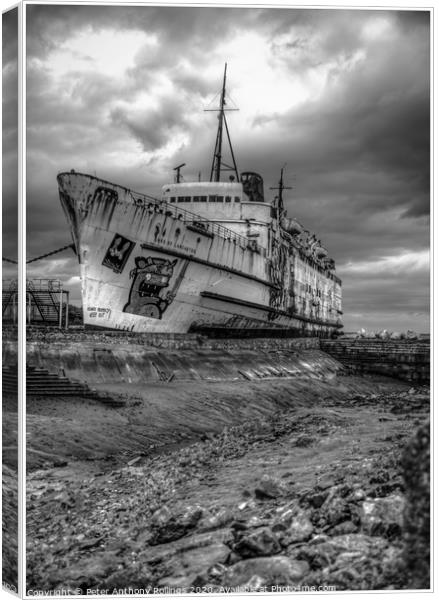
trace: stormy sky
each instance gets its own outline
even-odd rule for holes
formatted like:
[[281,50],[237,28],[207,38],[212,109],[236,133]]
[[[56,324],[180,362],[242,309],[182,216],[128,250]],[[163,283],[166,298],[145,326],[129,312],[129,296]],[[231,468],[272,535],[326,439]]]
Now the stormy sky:
[[[203,111],[216,105],[225,61],[228,65],[229,106],[240,110],[229,113],[228,122],[239,170],[254,170],[264,177],[266,197],[271,199],[282,166],[286,163],[286,183],[292,186],[285,199],[288,212],[318,236],[336,262],[338,275],[342,278],[345,332],[361,328],[428,331],[429,304],[430,24],[428,11],[155,7],[56,6],[28,5],[27,10],[27,182],[28,258],[39,255],[70,243],[69,231],[58,200],[56,173],[74,168],[152,195],[173,178],[173,167],[184,162],[185,181],[209,176],[217,123],[215,113]],[[60,277],[79,304],[78,267],[73,253],[65,252],[30,266],[29,277]]]

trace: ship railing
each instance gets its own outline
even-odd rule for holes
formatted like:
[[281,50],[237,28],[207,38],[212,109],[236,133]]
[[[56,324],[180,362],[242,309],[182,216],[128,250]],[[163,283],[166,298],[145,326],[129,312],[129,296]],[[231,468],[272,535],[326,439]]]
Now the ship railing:
[[7,279],[3,279],[2,282],[2,290],[5,291],[9,291],[13,292],[18,290],[18,280],[14,279],[13,280]]
[[132,194],[134,204],[144,206],[152,211],[164,214],[175,218],[200,230],[200,233],[205,233],[216,235],[238,245],[244,249],[250,249],[259,253],[264,253],[265,249],[253,241],[217,223],[211,221],[197,214],[169,203],[165,201],[141,194]]
[[32,291],[45,291],[58,292],[62,291],[63,287],[61,281],[56,279],[33,279],[31,280],[26,280],[26,286],[27,290]]

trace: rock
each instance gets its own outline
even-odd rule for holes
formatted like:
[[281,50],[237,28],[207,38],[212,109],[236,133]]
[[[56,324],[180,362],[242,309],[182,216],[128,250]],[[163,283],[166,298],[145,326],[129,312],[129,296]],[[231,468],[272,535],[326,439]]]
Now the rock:
[[47,579],[49,583],[54,588],[74,589],[79,588],[83,590],[90,589],[100,588],[107,577],[117,572],[118,560],[114,553],[106,552],[100,552],[100,553],[89,556],[63,569],[57,569],[52,572],[47,573]]
[[208,513],[204,515],[197,525],[197,530],[201,532],[216,529],[223,527],[233,521],[234,517],[234,512],[226,508],[222,508],[213,514]]
[[328,535],[322,534],[316,534],[310,539],[308,543],[309,545],[313,545],[323,543],[329,541],[329,539]]
[[357,527],[352,521],[348,520],[340,523],[329,530],[327,533],[332,536],[344,535],[353,533],[357,532]]
[[390,334],[390,339],[393,340],[398,340],[403,339],[404,335],[402,333],[398,332],[392,332],[391,336]]
[[150,581],[152,574],[151,570],[145,565],[139,563],[134,565],[126,566],[121,570],[119,569],[115,570],[112,574],[105,579],[103,587],[110,589],[118,588],[121,589],[125,589],[131,587],[136,587],[143,588],[145,585],[145,581]]
[[406,334],[406,339],[411,340],[417,340],[419,337],[417,333],[412,330],[409,329]]
[[321,570],[327,567],[334,567],[338,556],[342,555],[344,560],[348,562],[349,558],[360,557],[364,557],[375,551],[382,552],[386,546],[386,541],[380,538],[368,536],[361,534],[350,534],[346,535],[342,535],[331,538],[328,541],[316,544],[309,544],[301,548],[295,558],[307,560],[312,570]]
[[214,565],[226,562],[230,553],[230,549],[222,543],[213,543],[209,545],[196,548],[187,549],[172,560],[172,572],[179,571],[184,572],[189,584],[195,581],[199,583],[206,582],[209,578],[209,572]]
[[376,337],[379,339],[384,340],[388,340],[390,337],[390,333],[385,329],[377,333]]
[[386,483],[389,481],[390,477],[389,472],[387,469],[381,469],[383,468],[379,469],[371,476],[370,481],[371,484],[381,484]]
[[416,589],[428,589],[430,585],[430,423],[428,422],[418,429],[418,430],[404,451],[402,459],[403,474],[406,487],[406,504],[403,521],[404,533],[406,544],[405,555],[406,567],[409,573],[410,586]]
[[324,490],[328,490],[330,488],[334,487],[335,483],[334,479],[331,477],[324,477],[318,481],[315,487],[320,491]]
[[347,501],[356,502],[358,502],[365,499],[366,497],[366,493],[363,488],[357,487],[356,487],[347,498]]
[[246,533],[240,537],[239,541],[233,546],[233,550],[244,558],[247,558],[259,556],[269,556],[280,552],[281,548],[277,539],[273,532],[267,527],[254,530],[250,533]]
[[315,508],[319,508],[323,505],[329,494],[329,490],[323,490],[325,491],[321,491],[313,493],[307,496],[306,500],[309,504]]
[[241,586],[246,587],[253,577],[258,577],[258,582],[260,586],[292,585],[297,583],[305,576],[309,569],[309,565],[304,561],[300,561],[283,556],[276,556],[265,558],[256,558],[238,562],[227,570],[224,576],[222,585],[232,587]]
[[306,512],[300,508],[297,504],[293,504],[283,510],[275,520],[272,527],[273,532],[277,535],[282,545],[287,546],[293,543],[303,541],[310,538],[314,528]]
[[255,494],[256,498],[262,500],[276,498],[281,496],[285,493],[287,488],[285,483],[279,479],[273,477],[268,475],[264,475],[255,488]]
[[403,521],[403,514],[405,502],[403,496],[397,494],[382,498],[378,498],[366,500],[362,503],[359,515],[361,524],[362,531],[367,535],[393,537],[401,533]]
[[315,438],[311,436],[306,434],[301,434],[303,435],[299,435],[294,444],[295,446],[300,447],[307,447],[313,444],[315,440]]
[[227,569],[227,568],[224,564],[218,563],[216,563],[210,567],[207,572],[207,580],[219,583],[224,575]]
[[173,541],[182,537],[195,528],[196,525],[203,515],[203,509],[198,506],[189,506],[181,513],[173,514],[166,505],[153,514],[151,521],[151,528],[152,534],[150,542],[151,545],[161,544]]
[[338,524],[351,518],[351,512],[349,504],[345,499],[338,495],[337,491],[330,494],[325,502],[320,509],[320,513],[327,526],[333,527]]

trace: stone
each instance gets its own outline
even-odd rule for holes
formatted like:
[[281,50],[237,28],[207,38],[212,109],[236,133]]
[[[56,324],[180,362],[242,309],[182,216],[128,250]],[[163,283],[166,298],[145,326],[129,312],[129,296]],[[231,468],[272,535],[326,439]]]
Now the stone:
[[100,586],[110,589],[118,588],[121,589],[132,587],[144,588],[145,582],[150,581],[153,573],[147,565],[136,563],[138,564],[126,566],[122,569],[118,569],[105,579],[105,586]]
[[58,569],[48,573],[47,579],[54,589],[58,586],[67,589],[72,589],[79,588],[85,591],[85,589],[92,589],[101,587],[106,578],[117,571],[118,559],[114,553],[106,552],[100,552],[76,562],[74,566],[70,565],[63,569]]
[[361,505],[359,515],[362,532],[368,535],[375,536],[380,536],[393,537],[401,534],[403,522],[403,514],[405,502],[404,497],[398,494],[394,494],[383,498],[378,498],[365,500]]
[[272,528],[273,532],[277,535],[282,545],[287,546],[291,544],[309,539],[314,529],[307,513],[295,503],[286,507],[276,518],[273,523]]
[[329,541],[329,539],[328,535],[324,534],[316,534],[309,540],[308,544],[311,545],[320,544]]
[[264,527],[255,530],[249,533],[246,532],[233,547],[234,551],[244,558],[247,558],[259,556],[269,556],[280,552],[281,548],[277,539],[269,527]]
[[334,479],[331,477],[324,477],[318,481],[315,487],[320,491],[324,490],[328,490],[330,488],[334,487],[335,483]]
[[327,533],[332,536],[344,535],[354,533],[359,529],[352,521],[348,520],[340,523],[330,529]]
[[306,500],[311,506],[315,508],[319,508],[323,505],[329,494],[329,490],[322,490],[324,491],[319,491],[309,494],[306,498]]
[[365,499],[366,497],[366,493],[363,488],[357,487],[356,487],[348,497],[347,500],[350,501],[354,502],[358,502]]
[[330,494],[325,502],[322,506],[320,512],[327,526],[333,527],[338,524],[351,518],[351,511],[348,502],[337,494]]
[[318,544],[309,544],[300,549],[295,558],[307,560],[312,570],[321,570],[328,567],[333,568],[336,563],[338,555],[343,555],[341,560],[349,562],[349,557],[352,559],[356,557],[364,557],[374,552],[382,552],[387,544],[384,539],[357,533],[337,536],[331,538]]
[[315,438],[309,435],[305,434],[300,434],[297,438],[294,444],[295,446],[300,447],[307,447],[313,444],[315,440]]
[[406,339],[411,340],[417,340],[419,337],[417,333],[412,330],[409,329],[406,333]]
[[213,514],[209,513],[205,513],[201,520],[197,523],[197,530],[201,532],[216,529],[223,527],[233,521],[234,517],[234,512],[226,508],[222,508]]
[[167,543],[179,539],[195,528],[196,525],[203,515],[203,509],[198,506],[189,506],[183,512],[174,514],[166,505],[154,513],[151,519],[151,537],[150,544],[153,545]]
[[406,490],[406,505],[403,517],[403,524],[406,546],[404,556],[410,580],[410,586],[416,589],[428,589],[430,585],[430,450],[430,422],[426,423],[420,427],[403,452],[402,461],[403,474]]
[[258,483],[255,488],[255,495],[257,499],[263,500],[276,498],[281,496],[285,494],[287,488],[285,483],[279,479],[273,477],[269,475],[264,475]]
[[392,332],[390,336],[390,339],[393,340],[398,340],[403,339],[403,334],[399,332]]
[[391,334],[390,334],[388,330],[384,329],[377,333],[377,338],[383,340],[387,340],[389,339]]
[[292,585],[296,584],[306,575],[309,570],[309,564],[305,561],[300,561],[284,556],[274,556],[276,557],[255,558],[241,561],[228,568],[224,576],[222,584],[225,586],[235,587],[240,586],[246,587],[253,577],[258,577],[258,581],[261,586]]

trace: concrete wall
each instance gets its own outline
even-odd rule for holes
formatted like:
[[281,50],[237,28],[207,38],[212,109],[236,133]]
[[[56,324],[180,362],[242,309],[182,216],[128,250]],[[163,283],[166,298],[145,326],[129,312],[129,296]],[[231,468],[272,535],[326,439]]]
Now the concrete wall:
[[[176,340],[172,347],[171,339],[166,338],[167,347],[156,345],[163,341],[154,337],[146,340],[149,344],[132,343],[116,338],[112,344],[95,340],[43,341],[27,341],[27,365],[46,369],[53,373],[63,375],[73,380],[84,381],[91,385],[157,382],[199,380],[210,381],[257,380],[269,378],[311,377],[320,379],[333,376],[341,367],[340,363],[318,349],[318,339],[293,340],[289,339],[235,340],[200,340],[193,336],[191,345],[189,340]],[[4,365],[10,364],[16,354],[16,345],[12,342],[3,342]]]
[[413,382],[426,383],[430,382],[430,343],[425,341],[393,340],[386,341],[375,339],[340,339],[336,341],[320,340],[320,348],[335,358],[356,373],[376,373],[386,375]]

